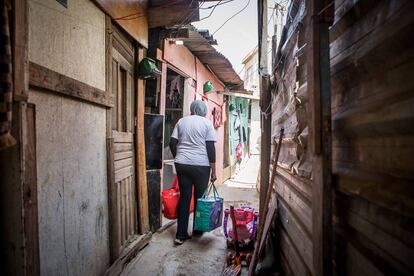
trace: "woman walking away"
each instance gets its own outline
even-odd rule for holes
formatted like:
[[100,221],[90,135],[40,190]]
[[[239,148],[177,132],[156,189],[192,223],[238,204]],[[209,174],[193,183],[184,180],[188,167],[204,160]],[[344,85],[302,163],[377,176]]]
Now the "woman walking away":
[[[188,228],[190,204],[194,184],[194,210],[196,210],[197,199],[201,197],[208,185],[210,176],[213,183],[216,179],[216,171],[215,164],[216,160],[215,151],[215,147],[216,137],[214,128],[211,122],[205,118],[207,114],[207,106],[202,100],[195,100],[190,107],[191,115],[180,119],[176,125],[171,136],[170,145],[171,152],[175,158],[175,165],[177,173],[180,192],[180,197],[178,207],[177,232],[174,242],[177,246],[183,244],[185,240],[190,238],[187,232]],[[193,234],[201,234],[194,231]]]

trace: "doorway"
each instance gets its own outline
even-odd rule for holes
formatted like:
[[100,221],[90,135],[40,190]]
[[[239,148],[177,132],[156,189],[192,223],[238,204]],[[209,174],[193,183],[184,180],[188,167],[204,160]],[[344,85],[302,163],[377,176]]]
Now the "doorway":
[[108,165],[108,176],[110,232],[110,242],[111,260],[113,261],[119,256],[129,243],[132,240],[138,235],[137,201],[135,159],[136,155],[135,140],[135,108],[134,101],[135,95],[134,58],[136,50],[131,40],[127,35],[122,33],[116,26],[112,26],[113,32],[111,47],[110,68],[109,66],[110,76],[111,92],[114,99],[114,107],[108,111],[108,136],[107,143]]
[[[169,148],[169,146],[171,135],[176,124],[186,113],[187,105],[185,99],[187,98],[186,83],[186,78],[170,68],[167,69],[166,87],[165,110],[164,140],[163,159],[163,178],[162,189],[163,191],[172,187],[176,174],[174,163],[174,158]],[[162,226],[170,222],[170,221],[163,216],[162,221]]]
[[183,118],[184,94],[184,82],[185,78],[169,68],[167,71],[166,98],[165,109],[165,117],[164,140],[164,164],[163,179],[164,181],[163,186],[163,190],[171,188],[174,178],[175,174],[174,163],[174,159],[171,152],[169,148],[169,144],[173,130],[175,126],[179,119]]

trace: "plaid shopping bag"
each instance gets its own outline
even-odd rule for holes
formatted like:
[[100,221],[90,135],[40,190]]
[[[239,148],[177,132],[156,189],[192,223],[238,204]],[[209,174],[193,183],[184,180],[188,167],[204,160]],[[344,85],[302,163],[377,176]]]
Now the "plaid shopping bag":
[[[197,205],[195,215],[194,230],[200,230],[198,231],[208,232],[214,230],[222,225],[223,211],[223,198],[219,197],[217,190],[214,184],[215,183],[211,183],[204,193],[202,197],[197,200]],[[211,191],[213,192],[211,196]]]

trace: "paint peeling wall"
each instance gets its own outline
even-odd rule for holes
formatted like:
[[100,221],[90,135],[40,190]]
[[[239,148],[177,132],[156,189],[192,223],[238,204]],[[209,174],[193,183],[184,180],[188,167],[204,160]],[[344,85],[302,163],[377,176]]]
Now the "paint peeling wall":
[[[98,106],[65,97],[49,92],[31,90],[29,94],[29,102],[36,104],[36,121],[39,235],[41,275],[102,275],[109,266],[108,194],[107,187],[106,138],[106,109]],[[66,9],[54,0],[36,1],[29,1],[29,60],[94,87],[105,90],[105,15],[90,0],[70,0]]]

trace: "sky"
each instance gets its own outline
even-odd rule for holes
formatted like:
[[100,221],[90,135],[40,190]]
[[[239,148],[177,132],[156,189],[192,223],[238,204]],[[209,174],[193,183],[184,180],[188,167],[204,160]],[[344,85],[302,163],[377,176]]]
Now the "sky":
[[[214,36],[218,43],[215,47],[221,53],[227,57],[232,64],[236,72],[240,72],[242,68],[241,60],[257,45],[258,36],[257,33],[257,0],[235,0],[233,1],[216,7],[211,16],[201,21],[191,23],[198,29],[208,29],[211,35],[216,30],[230,17],[240,10],[250,1],[250,2],[246,9],[226,23]],[[210,14],[213,9],[200,9],[200,19],[202,19]],[[205,2],[201,8],[213,6],[219,2]]]
[[[213,8],[205,9],[209,7],[214,6],[219,2],[205,2],[200,9],[200,21],[191,23],[198,29],[208,29],[211,35],[230,17],[247,6],[243,11],[231,19],[220,29],[213,35],[219,44],[214,46],[217,50],[228,58],[236,72],[241,76],[243,67],[241,63],[243,59],[250,51],[254,49],[258,42],[258,37],[257,0],[235,0],[225,3],[229,0],[224,0],[222,5],[217,6],[212,13]],[[268,4],[269,28],[269,34],[273,34],[273,27],[274,19],[272,18],[273,7],[275,2],[288,2],[286,1],[268,0]],[[208,15],[212,12],[211,16]]]

